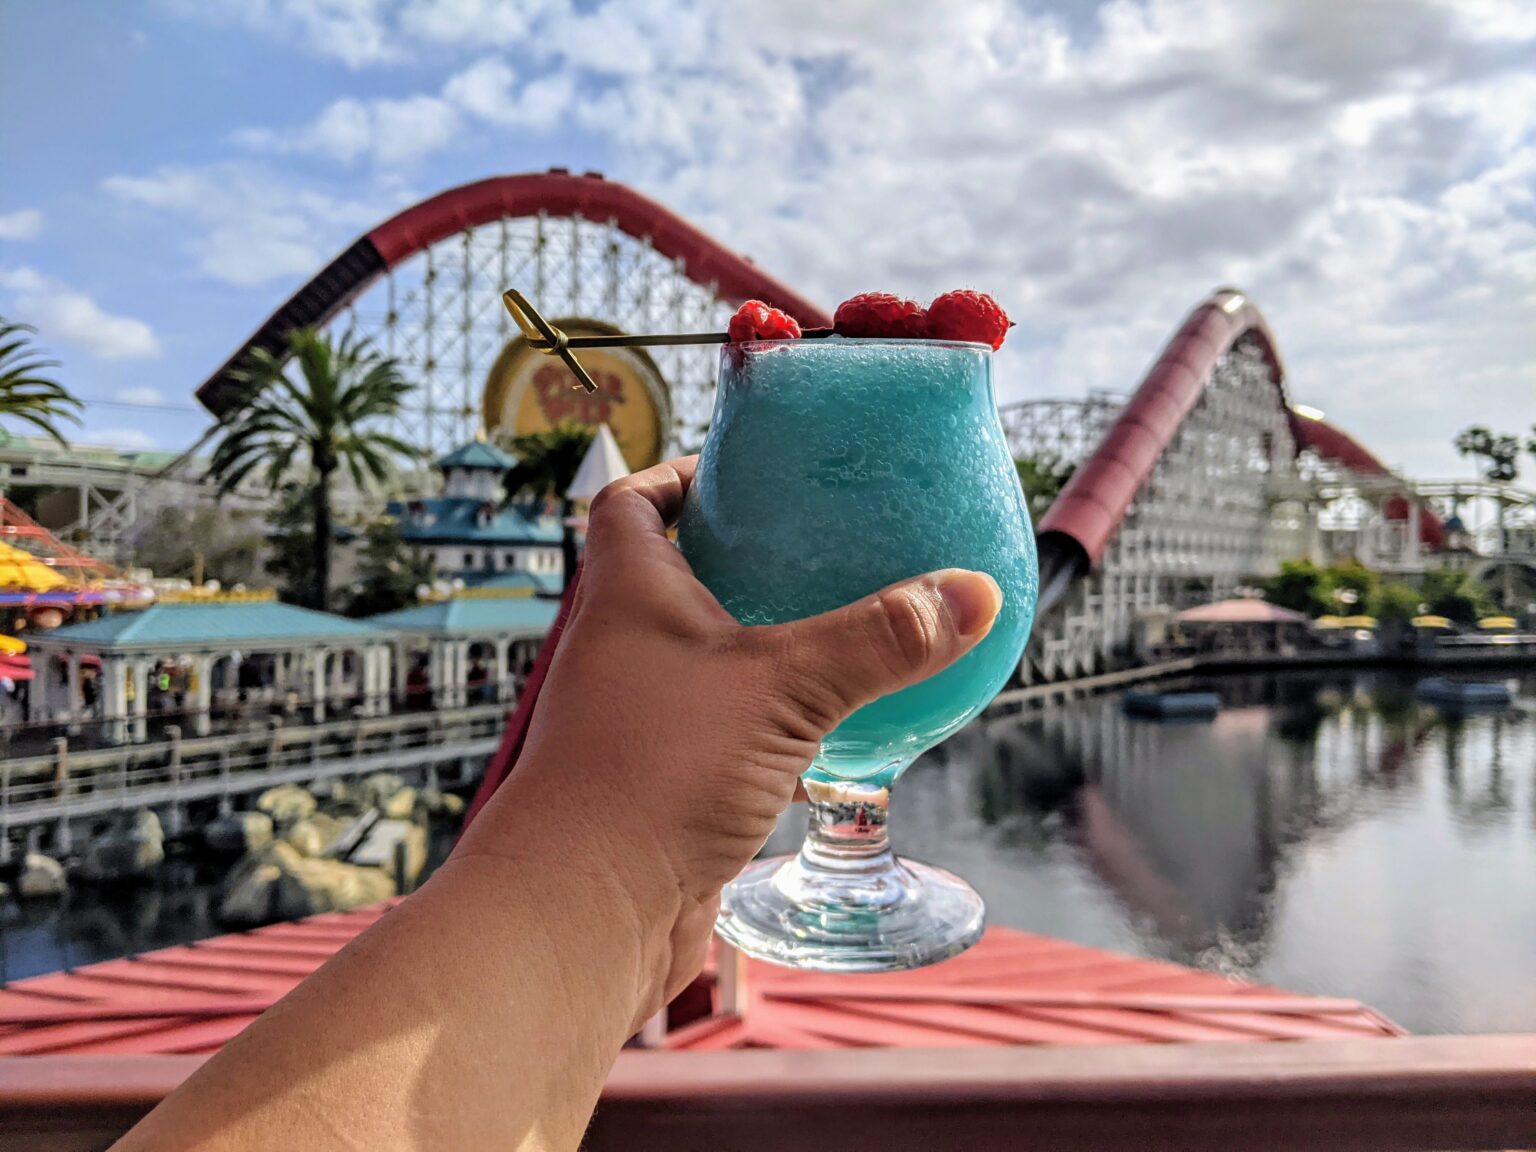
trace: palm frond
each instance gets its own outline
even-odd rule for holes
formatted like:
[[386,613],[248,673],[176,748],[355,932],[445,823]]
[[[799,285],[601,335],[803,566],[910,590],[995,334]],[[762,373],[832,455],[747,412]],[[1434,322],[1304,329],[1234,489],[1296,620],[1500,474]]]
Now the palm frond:
[[65,420],[79,424],[80,401],[47,374],[57,363],[38,354],[31,349],[31,338],[35,331],[31,326],[0,318],[0,416],[10,416],[35,427],[64,446],[68,443],[58,428],[58,421]]

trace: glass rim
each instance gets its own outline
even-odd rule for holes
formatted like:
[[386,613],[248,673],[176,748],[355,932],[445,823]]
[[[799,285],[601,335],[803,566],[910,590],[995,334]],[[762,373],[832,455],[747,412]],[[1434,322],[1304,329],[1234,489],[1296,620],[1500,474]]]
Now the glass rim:
[[774,347],[799,345],[809,347],[847,347],[855,345],[876,344],[886,346],[940,347],[945,348],[972,349],[994,354],[996,350],[990,345],[982,342],[910,337],[846,337],[834,335],[810,340],[802,338],[771,338],[727,342],[721,345],[722,352],[734,348]]

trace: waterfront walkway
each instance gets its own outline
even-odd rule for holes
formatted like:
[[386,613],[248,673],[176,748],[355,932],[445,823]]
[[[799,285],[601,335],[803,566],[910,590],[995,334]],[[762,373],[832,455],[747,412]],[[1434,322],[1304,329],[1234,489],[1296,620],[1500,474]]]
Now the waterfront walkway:
[[293,726],[273,724],[263,729],[187,738],[175,733],[158,743],[75,751],[61,737],[50,755],[8,759],[0,769],[0,862],[12,849],[12,834],[52,828],[58,851],[71,849],[71,826],[142,808],[158,809],[168,830],[177,831],[187,805],[202,801],[232,806],[237,799],[283,783],[310,785],[323,780],[359,777],[381,771],[409,775],[430,774],[443,786],[456,787],[472,782],[496,747],[507,715],[504,703]]

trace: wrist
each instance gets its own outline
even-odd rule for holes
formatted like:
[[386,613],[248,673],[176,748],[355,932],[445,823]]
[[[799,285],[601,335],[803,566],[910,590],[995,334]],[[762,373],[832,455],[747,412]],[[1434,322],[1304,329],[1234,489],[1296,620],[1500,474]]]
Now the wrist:
[[631,1016],[655,1010],[670,963],[671,931],[685,904],[677,875],[646,827],[638,826],[618,795],[583,796],[571,784],[577,774],[524,758],[457,844],[448,865],[481,872],[492,886],[517,888],[527,896],[501,905],[516,917],[550,925],[552,943],[569,973],[592,973],[615,984],[632,1001]]

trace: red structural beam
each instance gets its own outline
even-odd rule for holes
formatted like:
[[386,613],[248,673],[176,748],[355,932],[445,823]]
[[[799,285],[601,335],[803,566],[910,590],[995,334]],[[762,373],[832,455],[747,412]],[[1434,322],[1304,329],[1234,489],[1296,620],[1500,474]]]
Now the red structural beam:
[[[1137,496],[1184,421],[1200,399],[1220,357],[1239,342],[1248,342],[1265,360],[1280,403],[1290,411],[1285,392],[1285,369],[1270,327],[1253,300],[1235,289],[1223,288],[1195,308],[1172,337],[1090,457],[1077,470],[1037,526],[1043,555],[1072,551],[1090,566],[1099,562]],[[1367,475],[1390,475],[1385,465],[1346,434],[1328,424],[1291,415],[1292,428],[1300,448],[1309,448],[1350,470]],[[1443,536],[1440,523],[1431,511],[1421,508],[1421,537],[1430,547],[1439,548]]]
[[542,214],[611,223],[629,236],[648,240],[659,254],[679,262],[686,276],[702,285],[710,285],[731,304],[758,297],[793,314],[804,326],[829,326],[831,317],[819,307],[665,207],[622,184],[606,180],[598,173],[574,175],[561,168],[545,172],[495,177],[451,189],[400,212],[355,241],[273,313],[197,391],[198,398],[217,415],[239,402],[240,398],[228,372],[256,347],[281,354],[290,333],[300,328],[324,325],[390,270],[443,239],[498,220]]
[[[1291,412],[1291,428],[1299,449],[1313,451],[1320,457],[1359,475],[1374,476],[1389,476],[1392,472],[1381,460],[1343,430],[1323,420],[1303,416]],[[1419,511],[1420,539],[1431,548],[1439,550],[1444,544],[1444,525],[1431,509],[1422,506]],[[1393,498],[1383,512],[1390,518],[1405,519],[1409,512],[1406,495]]]
[[1222,288],[1194,309],[1179,328],[1091,456],[1080,466],[1041,520],[1037,531],[1044,545],[1052,536],[1063,536],[1080,548],[1088,563],[1097,565],[1131,505],[1184,420],[1197,403],[1220,356],[1241,339],[1249,339],[1259,348],[1269,366],[1271,379],[1284,406],[1284,369],[1268,325],[1258,308],[1243,293]]
[[515,709],[509,716],[496,751],[489,762],[465,817],[464,828],[473,821],[509,774],[520,756],[535,707],[573,607],[583,569],[579,563],[564,592],[556,619],[542,642],[534,665],[524,685]]
[[829,325],[832,319],[817,306],[665,207],[626,186],[591,172],[578,176],[557,169],[544,173],[496,177],[448,190],[406,210],[372,230],[368,237],[389,268],[443,239],[498,219],[525,217],[542,213],[557,217],[577,216],[597,222],[607,221],[635,239],[648,238],[658,253],[681,262],[684,273],[697,284],[714,285],[722,298],[733,303],[756,297],[784,309],[809,326]]

